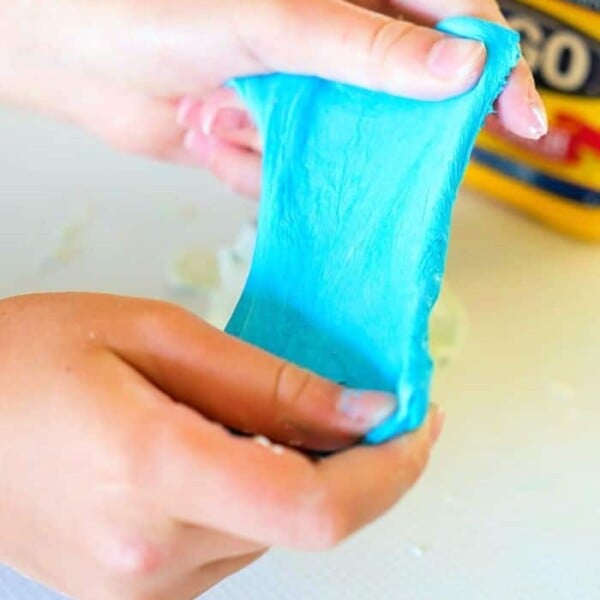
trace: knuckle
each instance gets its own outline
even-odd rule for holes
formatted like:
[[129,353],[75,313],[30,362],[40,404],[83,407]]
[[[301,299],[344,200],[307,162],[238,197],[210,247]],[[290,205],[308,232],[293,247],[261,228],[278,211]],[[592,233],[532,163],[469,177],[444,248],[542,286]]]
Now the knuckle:
[[336,495],[331,492],[327,487],[319,486],[303,496],[296,525],[296,545],[311,550],[320,550],[332,548],[349,536],[352,530],[348,513]]
[[[266,65],[275,70],[285,70],[297,62],[294,42],[302,40],[306,29],[307,14],[310,9],[306,3],[281,0],[243,0],[236,3],[237,9],[234,15],[235,31],[243,49],[252,62]],[[293,43],[281,43],[282,37],[272,35],[272,31],[285,31],[287,40]]]
[[148,595],[140,595],[143,590],[153,589],[147,584],[153,581],[167,568],[173,563],[175,554],[174,539],[167,533],[161,518],[155,515],[140,518],[137,514],[134,519],[126,517],[105,525],[99,535],[94,536],[93,543],[90,548],[98,573],[100,587],[106,592],[110,590],[114,593],[104,597],[133,598],[148,598]]
[[334,547],[350,535],[351,531],[347,516],[342,508],[334,498],[326,494],[318,506],[318,511],[316,515],[316,528],[314,542],[317,548],[321,548],[326,549]]
[[116,535],[116,539],[111,542],[105,552],[103,563],[104,568],[111,579],[122,580],[133,580],[144,579],[158,572],[163,564],[162,551],[158,546],[142,538],[130,539]]
[[325,427],[334,424],[339,415],[338,404],[340,393],[340,389],[338,385],[308,370],[299,367],[289,362],[282,362],[275,379],[273,404],[275,413],[279,421],[292,425],[305,424],[307,419],[311,422]]
[[409,22],[400,22],[394,19],[387,19],[381,23],[379,27],[375,29],[369,42],[368,50],[368,54],[370,62],[370,70],[374,75],[375,80],[374,85],[380,86],[386,83],[390,61],[396,58],[398,52],[401,52],[406,41],[418,31],[418,27],[414,24]]
[[146,302],[137,307],[132,316],[136,328],[138,332],[145,336],[155,336],[160,340],[164,333],[174,325],[185,321],[190,318],[190,313],[183,308],[175,304],[168,302],[155,300]]
[[312,381],[318,378],[309,371],[301,368],[287,361],[283,361],[280,367],[276,378],[274,394],[275,405],[279,408],[285,408],[299,404],[307,395]]

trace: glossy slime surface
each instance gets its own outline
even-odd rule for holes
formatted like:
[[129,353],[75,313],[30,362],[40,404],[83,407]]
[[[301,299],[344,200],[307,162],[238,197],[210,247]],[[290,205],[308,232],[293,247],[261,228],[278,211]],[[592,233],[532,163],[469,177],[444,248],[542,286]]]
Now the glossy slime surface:
[[370,91],[312,77],[279,74],[238,79],[232,83],[252,110],[265,141],[263,187],[256,246],[248,281],[226,331],[350,388],[394,391],[399,402],[395,414],[365,437],[367,443],[378,443],[418,427],[426,416],[432,367],[428,351],[428,320],[440,289],[448,243],[452,207],[476,137],[519,56],[518,36],[506,28],[464,16],[442,22],[437,28],[454,35],[480,40],[488,47],[488,61],[481,79],[469,93],[441,102],[418,101]]

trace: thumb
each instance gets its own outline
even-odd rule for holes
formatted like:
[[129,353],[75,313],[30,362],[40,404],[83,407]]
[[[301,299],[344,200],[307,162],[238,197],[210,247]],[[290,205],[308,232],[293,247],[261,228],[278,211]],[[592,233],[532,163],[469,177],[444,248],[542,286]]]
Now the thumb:
[[154,318],[146,319],[132,330],[131,323],[114,329],[119,332],[108,344],[117,354],[172,399],[195,409],[209,419],[245,433],[262,434],[273,440],[314,450],[336,450],[356,442],[396,410],[396,400],[393,395],[371,391],[348,390],[303,369],[219,331],[181,309],[156,304]]
[[263,63],[267,70],[316,75],[329,79],[415,98],[436,99],[457,95],[472,87],[479,78],[485,62],[485,46],[480,42],[452,37],[432,29],[380,14],[341,0],[312,0],[301,2],[281,0],[265,0],[266,10],[256,10],[255,3],[245,3],[252,8],[251,14],[241,20],[239,33],[253,57]]

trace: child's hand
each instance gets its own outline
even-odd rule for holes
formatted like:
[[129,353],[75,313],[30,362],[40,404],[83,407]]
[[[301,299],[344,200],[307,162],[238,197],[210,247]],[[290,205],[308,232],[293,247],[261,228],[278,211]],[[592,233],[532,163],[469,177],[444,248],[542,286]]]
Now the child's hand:
[[[206,164],[236,188],[255,195],[258,191],[260,157],[253,144],[218,143],[219,136],[211,136],[213,116],[198,118],[198,103],[233,76],[278,71],[313,74],[354,84],[417,97],[438,98],[455,95],[474,85],[486,60],[482,43],[452,38],[427,27],[435,21],[451,15],[473,14],[501,22],[502,18],[494,0],[356,0],[364,8],[339,0],[91,0],[82,3],[69,0],[6,0],[0,4],[0,97],[70,118],[122,149],[184,164]],[[499,114],[505,125],[520,136],[538,137],[546,130],[543,108],[527,66],[522,61],[500,101]],[[244,115],[229,114],[220,120],[239,128]],[[177,123],[178,103],[184,96],[187,100]],[[396,18],[401,12],[408,20]]]
[[435,410],[420,431],[380,447],[357,447],[315,462],[294,449],[275,447],[230,433],[226,427],[313,449],[335,449],[352,443],[393,410],[394,400],[383,393],[344,394],[341,388],[215,330],[186,312],[164,303],[100,295],[64,294],[18,297],[0,303],[0,560],[80,600],[187,600],[254,560],[271,544],[308,549],[330,547],[386,510],[417,481],[441,428],[441,414]]
[[[245,107],[235,93],[230,88],[222,88],[202,98],[188,96],[181,101],[179,111],[179,121],[188,131],[185,138],[186,148],[195,159],[236,190],[255,199],[260,195],[262,150],[259,136]],[[536,89],[530,69],[522,58],[514,71],[508,84],[497,104],[497,114],[489,118],[499,119],[506,129],[523,138],[538,139],[547,132],[547,121],[544,106]],[[444,18],[459,15],[470,15],[505,24],[495,0],[351,0],[356,4],[399,18],[399,12],[406,19],[422,25],[432,25]],[[455,93],[457,83],[466,72],[457,70],[440,84],[444,93],[434,94],[428,84],[427,70],[414,59],[413,51],[425,42],[424,28],[418,27],[399,41],[389,37],[385,39],[393,46],[393,52],[387,51],[384,55],[417,64],[420,74],[408,74],[409,82],[401,78],[389,78],[386,86],[374,86],[419,97],[432,98]],[[445,50],[439,54],[450,62],[452,56]],[[385,64],[385,57],[379,57],[379,64]],[[359,81],[360,84],[369,86],[369,82]],[[354,56],[348,55],[348,59],[355,60]],[[372,66],[378,63],[375,56]],[[395,28],[388,25],[388,32]],[[344,80],[352,79],[343,75]]]

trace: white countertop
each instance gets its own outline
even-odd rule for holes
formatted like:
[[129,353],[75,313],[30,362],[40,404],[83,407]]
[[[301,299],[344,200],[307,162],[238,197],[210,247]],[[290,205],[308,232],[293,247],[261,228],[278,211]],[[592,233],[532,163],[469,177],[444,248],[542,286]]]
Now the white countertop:
[[[447,427],[427,473],[414,492],[389,515],[330,553],[306,554],[276,551],[206,595],[207,600],[587,600],[600,598],[600,248],[566,240],[494,204],[463,194],[456,212],[448,272],[452,288],[466,306],[470,323],[469,339],[459,359],[436,375],[434,398],[448,412]],[[82,133],[38,118],[3,110],[0,114],[0,297],[31,291],[70,289],[95,290],[174,299],[164,276],[177,253],[192,246],[210,247],[230,241],[254,207],[230,195],[204,174],[116,155]],[[51,598],[42,589],[0,568],[1,600]],[[51,260],[71,226],[71,260]],[[191,295],[182,299],[189,308],[198,308],[198,300]]]

